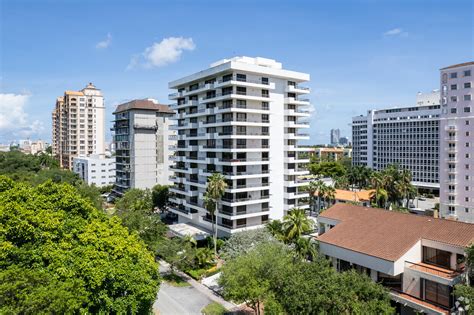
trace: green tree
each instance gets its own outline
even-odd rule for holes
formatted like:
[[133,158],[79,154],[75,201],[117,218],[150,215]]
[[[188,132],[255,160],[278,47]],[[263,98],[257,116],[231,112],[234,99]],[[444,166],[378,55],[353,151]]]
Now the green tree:
[[224,297],[238,303],[245,303],[254,310],[256,314],[261,314],[262,303],[267,299],[274,301],[273,294],[271,290],[272,282],[277,282],[280,275],[285,274],[282,272],[287,266],[292,264],[292,258],[287,247],[279,243],[264,243],[257,246],[245,254],[239,256],[226,262],[222,268],[221,275],[218,281],[223,290]]
[[165,185],[155,185],[152,190],[152,195],[153,205],[154,207],[158,207],[160,209],[164,209],[168,203],[169,193],[169,187]]
[[129,231],[137,233],[151,251],[156,252],[164,240],[167,230],[166,225],[162,222],[159,214],[153,212],[153,207],[151,194],[150,190],[132,189],[123,194],[125,195],[116,202],[116,210],[115,215],[121,218],[123,225],[129,229]]
[[320,188],[320,183],[323,183],[320,181],[311,181],[308,186],[308,190],[310,199],[310,217],[312,214],[312,212],[315,206],[315,195],[318,191]]
[[283,225],[282,221],[275,219],[276,220],[272,220],[266,224],[266,228],[275,239],[282,241],[284,240],[284,236]]
[[[214,217],[215,225],[217,225],[218,204],[220,200],[224,194],[227,187],[227,184],[223,175],[219,173],[213,173],[208,179],[207,187],[206,196],[212,200],[215,206],[215,212],[213,216]],[[214,233],[214,254],[217,259],[217,226],[215,226]]]
[[116,201],[116,205],[117,211],[152,211],[153,207],[152,195],[149,189],[142,190],[142,189],[135,188],[127,191],[121,198]]
[[[276,240],[268,230],[264,229],[255,229],[246,231],[238,232],[234,234],[227,240],[219,253],[224,260],[230,260],[245,254],[257,246],[261,244],[265,244],[269,243],[278,242]],[[271,222],[278,221],[275,220]]]
[[320,163],[310,164],[309,167],[311,174],[318,176],[329,177],[334,178],[338,177],[343,176],[346,174],[346,170],[343,165],[337,162],[322,162]]
[[115,217],[110,218],[92,206],[89,201],[79,195],[73,186],[66,184],[57,184],[50,181],[35,187],[22,183],[15,183],[4,176],[0,176],[0,241],[2,250],[0,252],[0,313],[145,313],[150,311],[159,286],[159,276],[154,258],[140,239],[128,232]]
[[288,214],[284,216],[283,227],[285,235],[285,240],[288,242],[298,239],[303,234],[308,232],[312,230],[313,223],[306,215],[304,210],[296,208],[288,212]]

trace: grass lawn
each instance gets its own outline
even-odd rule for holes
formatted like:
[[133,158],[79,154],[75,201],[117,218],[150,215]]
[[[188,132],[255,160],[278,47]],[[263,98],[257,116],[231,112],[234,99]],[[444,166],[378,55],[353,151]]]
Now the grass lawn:
[[207,315],[223,315],[226,311],[226,310],[221,304],[214,302],[213,302],[209,304],[201,310],[202,314]]
[[163,280],[164,280],[171,285],[177,287],[186,287],[191,285],[180,277],[180,276],[173,273],[169,273],[163,276]]

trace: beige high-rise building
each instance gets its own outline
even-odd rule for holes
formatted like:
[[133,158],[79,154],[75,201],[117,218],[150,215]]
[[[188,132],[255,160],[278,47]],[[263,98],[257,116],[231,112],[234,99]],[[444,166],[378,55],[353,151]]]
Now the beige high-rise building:
[[105,109],[104,100],[101,91],[95,87],[91,82],[85,88],[79,91],[65,91],[64,96],[57,98],[55,108],[52,114],[52,143],[53,153],[59,161],[61,168],[72,169],[73,162],[73,158],[77,156],[88,156],[93,154],[104,157],[105,153]]

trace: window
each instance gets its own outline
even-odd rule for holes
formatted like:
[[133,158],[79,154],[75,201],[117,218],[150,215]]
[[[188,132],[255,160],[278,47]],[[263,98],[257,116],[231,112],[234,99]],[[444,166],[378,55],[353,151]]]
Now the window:
[[471,88],[471,82],[465,82],[464,84],[464,88]]
[[230,81],[232,78],[232,74],[228,74],[228,75],[223,76],[222,81],[225,82]]
[[392,276],[378,271],[377,276],[377,282],[381,283],[383,286],[396,289],[402,289],[402,273],[397,276]]
[[267,85],[269,85],[269,78],[265,77],[262,77],[261,80],[262,84]]
[[269,102],[262,102],[262,109],[267,110],[269,109]]
[[451,102],[457,102],[457,97],[455,96],[451,96],[450,99]]
[[457,84],[452,84],[450,88],[452,89],[450,90],[457,90]]
[[241,218],[243,219],[237,219],[237,227],[242,227],[246,225],[246,221],[247,219],[245,218]]
[[463,101],[471,101],[471,96],[469,93],[468,95],[464,95],[463,99],[465,100]]
[[450,74],[450,78],[452,79],[457,78],[457,73],[455,72],[451,73]]
[[464,113],[470,113],[471,112],[470,107],[464,107]]
[[467,77],[467,76],[471,76],[471,70],[465,70],[464,72],[464,76]]
[[436,282],[424,279],[420,282],[421,288],[422,286],[421,290],[424,294],[424,299],[433,303],[447,307],[450,307],[451,291],[450,287]]
[[267,97],[268,99],[269,95],[269,91],[267,90],[262,90],[261,93],[262,97]]
[[237,94],[242,95],[246,95],[246,87],[237,87]]
[[456,114],[457,113],[457,109],[455,108],[451,108],[450,112],[452,113],[450,114]]
[[239,74],[239,73],[236,75],[237,81],[246,82],[246,75],[244,74]]
[[447,251],[442,250],[429,247],[423,246],[423,262],[443,267],[449,269],[450,269],[450,261],[451,253]]

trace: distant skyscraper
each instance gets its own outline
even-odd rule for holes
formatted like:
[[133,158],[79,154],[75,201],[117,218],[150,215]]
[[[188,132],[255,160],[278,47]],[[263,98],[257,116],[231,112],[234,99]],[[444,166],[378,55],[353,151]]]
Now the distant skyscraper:
[[366,116],[361,115],[353,118],[352,123],[352,165],[362,165],[377,170],[382,170],[391,164],[397,164],[402,168],[410,170],[413,176],[413,184],[421,188],[439,190],[438,166],[439,160],[439,117],[441,112],[439,102],[439,92],[437,92],[438,104],[432,104],[433,95],[429,92],[425,102],[422,95],[417,95],[417,103],[426,105],[375,110],[369,110]]
[[105,109],[103,97],[101,91],[95,87],[91,82],[85,88],[80,91],[65,91],[64,96],[57,98],[55,108],[52,114],[52,147],[53,153],[58,159],[62,168],[72,169],[73,158],[77,156],[87,156],[94,154],[103,157],[105,152]]
[[336,145],[339,144],[340,134],[340,130],[338,129],[331,129],[330,134],[330,141],[332,145]]
[[339,138],[339,144],[345,146],[347,146],[349,143],[349,138],[347,137],[343,137]]
[[464,221],[474,223],[474,108],[473,95],[474,61],[447,67],[441,69],[440,77],[441,81],[442,112],[440,122],[440,182],[441,186],[440,193],[440,213],[442,217],[447,217]]
[[150,99],[134,100],[117,106],[115,111],[114,132],[114,137],[116,148],[116,181],[113,193],[120,196],[129,188],[151,188],[157,184],[166,185],[171,184],[170,179],[171,172],[169,168],[171,151],[170,147],[175,144],[175,140],[170,140],[175,133],[170,127],[174,113],[167,105],[162,105]]

